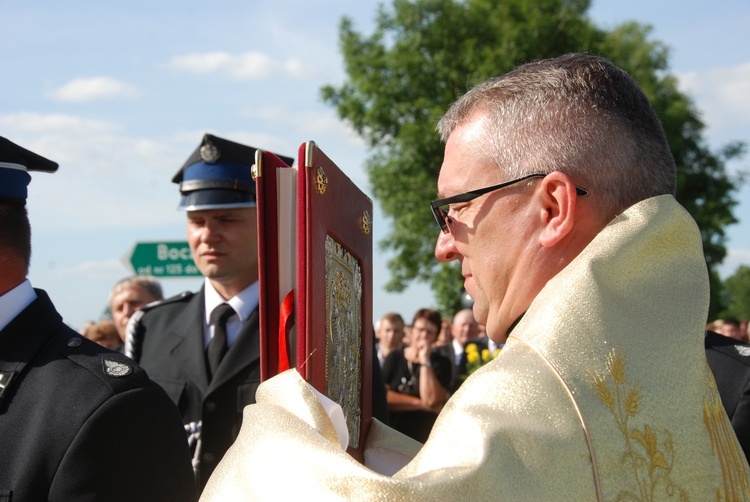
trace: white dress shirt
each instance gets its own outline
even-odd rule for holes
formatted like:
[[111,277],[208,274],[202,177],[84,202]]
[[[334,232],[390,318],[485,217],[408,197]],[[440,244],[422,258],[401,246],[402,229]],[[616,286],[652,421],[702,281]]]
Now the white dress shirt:
[[0,297],[0,331],[6,327],[9,323],[37,298],[36,294],[28,279],[27,279]]
[[205,285],[204,344],[206,348],[213,336],[214,326],[210,320],[211,313],[217,306],[223,303],[227,303],[234,309],[235,313],[228,320],[226,325],[227,337],[227,347],[231,347],[236,339],[243,324],[258,306],[259,302],[259,285],[257,281],[229,300],[225,300],[215,289],[209,279],[205,278]]

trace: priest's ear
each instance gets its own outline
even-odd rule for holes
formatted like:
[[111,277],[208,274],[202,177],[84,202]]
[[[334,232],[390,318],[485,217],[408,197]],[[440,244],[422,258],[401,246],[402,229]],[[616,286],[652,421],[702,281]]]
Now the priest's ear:
[[538,240],[542,246],[549,248],[553,247],[571,235],[576,223],[579,198],[587,193],[584,189],[577,187],[569,176],[561,172],[556,171],[547,175],[541,182],[535,194],[540,202],[539,216],[542,229]]

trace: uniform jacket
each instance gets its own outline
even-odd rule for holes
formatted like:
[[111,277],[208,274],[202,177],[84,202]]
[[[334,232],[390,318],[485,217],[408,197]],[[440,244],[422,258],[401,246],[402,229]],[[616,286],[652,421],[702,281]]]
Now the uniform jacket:
[[709,365],[713,373],[723,405],[746,456],[750,459],[750,345],[710,331],[706,333],[705,343],[706,355]]
[[707,363],[703,342],[709,295],[708,277],[699,229],[687,212],[670,196],[658,196],[633,205],[604,228],[582,252],[544,286],[512,331],[500,355],[471,374],[442,409],[429,438],[414,457],[396,472],[374,467],[373,456],[392,459],[396,450],[408,456],[414,444],[376,421],[368,431],[364,466],[345,454],[321,405],[297,373],[291,370],[265,381],[258,390],[257,404],[246,408],[242,432],[204,489],[201,501],[270,500],[282,490],[287,500],[406,500],[417,501],[492,500],[523,501],[554,500],[750,500],[750,469],[725,413]]
[[188,501],[197,499],[195,483],[191,473],[189,453],[177,410],[160,387],[149,380],[144,371],[123,355],[108,350],[82,337],[64,324],[45,292],[36,289],[37,298],[0,332],[0,501],[70,501],[77,500],[146,501],[161,500]]
[[244,406],[255,402],[255,393],[260,381],[258,318],[257,309],[243,325],[238,336],[221,362],[212,380],[208,377],[204,345],[204,294],[202,288],[199,293],[185,293],[145,308],[142,315],[134,323],[132,331],[135,358],[151,378],[162,386],[177,406],[189,433],[195,472],[200,488],[204,485],[214,468],[239,433]]

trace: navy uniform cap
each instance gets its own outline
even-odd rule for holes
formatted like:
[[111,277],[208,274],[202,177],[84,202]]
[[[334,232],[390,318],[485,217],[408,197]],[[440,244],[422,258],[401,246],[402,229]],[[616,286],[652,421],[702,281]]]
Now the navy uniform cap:
[[[255,161],[255,148],[228,140],[209,134],[205,134],[199,146],[190,156],[172,180],[180,186],[181,198],[178,209],[189,211],[228,208],[251,207],[256,206],[256,189],[255,182],[252,178],[252,166]],[[293,161],[292,157],[279,157],[290,166]]]
[[58,168],[58,164],[18,145],[3,137],[0,137],[0,201],[24,204],[28,195],[27,187],[31,179],[29,171],[55,172]]

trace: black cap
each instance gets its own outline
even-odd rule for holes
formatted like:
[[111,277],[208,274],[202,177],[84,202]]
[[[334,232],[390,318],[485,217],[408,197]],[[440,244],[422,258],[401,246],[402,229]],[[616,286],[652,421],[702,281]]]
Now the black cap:
[[25,203],[27,196],[27,187],[31,179],[27,171],[39,171],[51,173],[58,169],[58,164],[18,145],[3,137],[0,137],[0,201]]
[[[256,148],[244,145],[209,134],[205,134],[200,144],[187,160],[171,181],[180,185],[181,198],[178,209],[187,210],[198,210],[243,207],[254,207],[256,203],[256,189],[255,182],[252,178],[252,166],[255,161]],[[291,157],[279,157],[290,166],[293,161]]]

